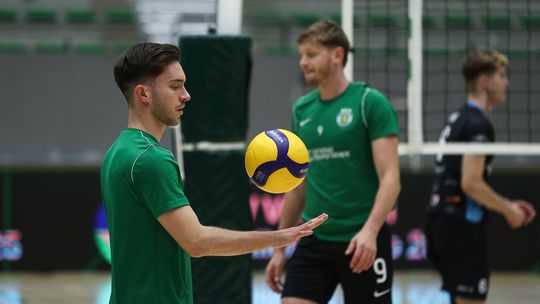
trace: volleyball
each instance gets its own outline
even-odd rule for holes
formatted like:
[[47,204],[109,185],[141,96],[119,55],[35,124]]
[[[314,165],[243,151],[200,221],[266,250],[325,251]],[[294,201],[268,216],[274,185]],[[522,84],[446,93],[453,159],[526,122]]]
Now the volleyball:
[[260,133],[252,139],[246,150],[245,157],[245,167],[248,175],[255,185],[264,191],[271,193],[285,193],[297,187],[303,180],[308,171],[309,159],[309,155],[306,147],[302,140],[296,135],[288,130],[280,129],[272,129]]

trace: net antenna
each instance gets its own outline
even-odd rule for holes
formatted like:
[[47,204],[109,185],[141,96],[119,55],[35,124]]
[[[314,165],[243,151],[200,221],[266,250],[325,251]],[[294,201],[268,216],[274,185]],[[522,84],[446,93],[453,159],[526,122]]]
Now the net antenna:
[[[350,42],[350,47],[354,49],[354,32],[353,21],[354,13],[353,15],[354,9],[354,5],[353,0],[342,0],[341,3],[341,25]],[[345,76],[349,81],[353,81],[353,76],[354,58],[353,54],[349,54],[349,57],[346,65],[344,69]],[[347,52],[348,50],[344,50]]]
[[[399,154],[411,156],[411,167],[415,168],[415,163],[419,164],[421,155],[456,154],[480,154],[540,156],[539,129],[535,123],[540,117],[538,109],[530,100],[539,95],[530,83],[537,78],[536,59],[535,55],[538,51],[534,49],[537,45],[531,42],[531,32],[535,23],[531,21],[538,12],[538,7],[532,5],[530,0],[518,3],[507,0],[505,7],[494,7],[500,11],[494,13],[490,8],[491,2],[472,4],[465,0],[444,0],[431,2],[420,0],[408,0],[406,25],[408,34],[407,55],[407,81],[405,110],[406,132],[401,132],[407,139],[399,145]],[[448,86],[452,78],[455,84],[460,73],[455,69],[459,63],[456,54],[461,58],[468,51],[476,47],[500,49],[504,53],[517,56],[515,68],[510,63],[510,72],[526,79],[513,83],[517,87],[522,83],[528,84],[525,89],[510,87],[509,99],[515,96],[511,104],[517,101],[515,109],[508,104],[505,109],[506,113],[493,113],[492,116],[506,117],[506,126],[497,122],[494,127],[508,128],[502,132],[502,139],[497,143],[447,143],[438,136],[451,109],[458,110],[455,104],[446,105],[446,101],[452,98],[461,103],[464,99],[465,89],[454,90]],[[355,4],[354,0],[341,0],[342,27],[353,45]],[[424,25],[424,20],[434,16],[424,16],[424,12],[430,13],[431,8],[443,26],[445,44],[440,46],[441,40],[434,39],[438,48],[430,48],[434,40],[428,35],[429,31]],[[490,24],[501,20],[501,13],[504,20],[529,20],[517,30],[528,30],[527,35],[515,35],[517,22],[509,22],[498,28],[492,28]],[[426,53],[437,55],[437,64],[446,67],[441,71],[429,71],[427,64],[431,57],[425,58]],[[445,88],[434,93],[430,92],[436,81],[429,78],[438,74],[444,74]],[[383,4],[374,0],[365,2],[357,1],[357,7],[361,6],[367,9],[368,18],[372,8],[380,10]],[[443,100],[442,107],[433,112],[423,100]],[[354,80],[353,57],[345,68],[345,75],[350,81]],[[366,51],[369,57],[371,37],[368,29],[365,36]],[[452,33],[448,22],[452,20],[463,28]],[[511,126],[521,121],[528,125],[520,128]],[[525,94],[525,110],[516,109],[518,105],[522,106]],[[438,128],[435,135],[430,133],[431,128]],[[387,6],[386,11],[390,16],[391,6]],[[465,45],[458,44],[466,37]],[[525,60],[527,64],[523,65],[523,56],[527,56]],[[367,71],[368,80],[370,67],[366,67]],[[464,15],[449,15],[457,12]],[[521,39],[515,44],[512,39]],[[472,45],[471,40],[477,45]]]

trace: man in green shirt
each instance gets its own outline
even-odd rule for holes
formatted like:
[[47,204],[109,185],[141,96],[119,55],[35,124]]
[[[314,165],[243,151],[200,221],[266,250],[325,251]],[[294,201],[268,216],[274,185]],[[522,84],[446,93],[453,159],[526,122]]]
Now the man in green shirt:
[[112,268],[112,290],[110,303],[174,303],[193,304],[190,257],[239,255],[270,247],[280,248],[294,242],[300,238],[311,234],[313,229],[323,223],[328,216],[324,213],[302,225],[274,232],[240,232],[201,225],[183,192],[179,167],[173,155],[158,144],[167,126],[177,125],[190,97],[184,86],[186,77],[179,62],[179,52],[177,47],[167,44],[141,43],[127,50],[113,67],[115,80],[128,102],[128,128],[122,131],[103,159],[101,171],[101,185],[111,240]]
[[310,153],[310,165],[305,182],[295,189],[285,194],[285,204],[279,228],[293,227],[301,219],[306,220],[318,212],[329,213],[329,220],[310,237],[302,239],[287,266],[286,282],[281,284],[281,276],[286,260],[283,249],[276,249],[266,269],[266,280],[271,289],[282,294],[282,303],[294,304],[328,303],[338,283],[342,286],[346,303],[391,303],[392,272],[391,235],[385,223],[386,217],[393,208],[400,190],[398,148],[398,127],[396,115],[389,102],[384,95],[363,83],[348,82],[343,72],[350,46],[346,36],[341,28],[331,21],[322,21],[314,24],[299,36],[300,65],[307,83],[318,88],[298,99],[293,109],[293,130],[305,143]]

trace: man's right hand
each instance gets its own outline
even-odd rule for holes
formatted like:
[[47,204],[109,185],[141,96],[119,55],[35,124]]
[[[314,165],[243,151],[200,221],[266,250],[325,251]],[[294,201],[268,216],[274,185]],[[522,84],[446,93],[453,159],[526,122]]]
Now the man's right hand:
[[522,211],[523,211],[525,215],[525,219],[524,220],[523,225],[527,225],[531,223],[534,219],[536,215],[536,211],[533,204],[523,200],[517,200],[513,202],[513,203],[519,206]]
[[324,223],[328,219],[328,215],[324,213],[300,225],[293,227],[279,230],[274,232],[277,234],[277,243],[275,246],[273,255],[267,266],[265,275],[267,284],[274,292],[279,293],[281,292],[283,285],[281,277],[285,266],[286,258],[284,251],[284,247],[297,241],[301,238],[313,234],[313,229],[314,229]]
[[276,248],[266,268],[265,274],[265,278],[267,283],[271,290],[277,293],[281,293],[283,287],[282,274],[285,267],[286,260],[286,256],[283,248]]
[[505,218],[508,224],[512,229],[516,229],[522,226],[530,223],[535,218],[536,212],[532,204],[522,200],[511,201],[508,211],[505,215]]

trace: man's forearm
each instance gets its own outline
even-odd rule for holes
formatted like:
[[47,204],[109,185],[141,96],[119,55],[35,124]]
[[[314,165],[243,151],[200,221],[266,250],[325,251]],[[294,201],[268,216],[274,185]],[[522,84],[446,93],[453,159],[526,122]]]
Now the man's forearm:
[[196,256],[229,256],[246,254],[252,252],[275,246],[279,243],[280,235],[281,231],[236,231],[209,226],[203,228],[202,234],[197,241],[200,245],[200,248],[204,248],[197,252]]
[[509,200],[499,194],[490,187],[484,180],[478,180],[473,182],[469,182],[467,185],[463,185],[463,191],[477,202],[482,205],[488,209],[499,213],[504,215],[509,207]]
[[388,215],[392,210],[397,198],[400,191],[400,184],[398,179],[394,178],[390,178],[386,181],[383,180],[377,192],[374,205],[370,214],[365,224],[363,229],[367,229],[375,234],[377,234],[385,221]]

